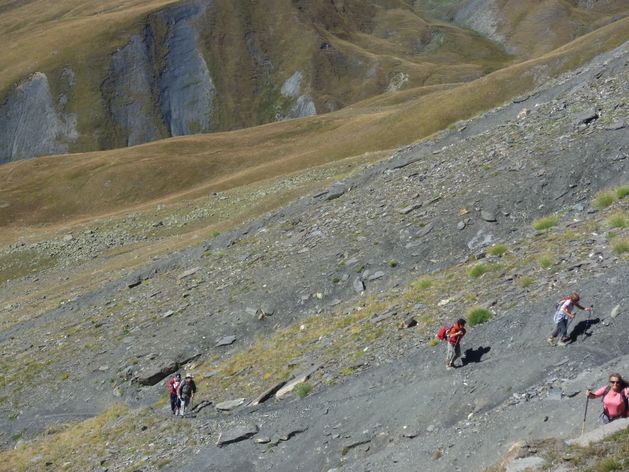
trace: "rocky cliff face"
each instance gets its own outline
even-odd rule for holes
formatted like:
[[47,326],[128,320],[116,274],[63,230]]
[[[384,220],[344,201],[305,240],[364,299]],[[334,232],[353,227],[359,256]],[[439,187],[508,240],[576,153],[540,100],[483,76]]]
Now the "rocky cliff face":
[[163,10],[148,19],[143,38],[135,34],[128,44],[113,54],[110,72],[102,93],[108,98],[110,112],[122,138],[122,144],[130,146],[166,137],[208,132],[213,129],[212,116],[216,91],[206,63],[199,49],[197,31],[193,23],[205,10],[197,5],[183,5]]
[[[164,66],[158,77],[159,106],[162,118],[171,136],[177,136],[209,131],[213,129],[211,118],[216,91],[206,63],[198,47],[198,33],[192,23],[204,10],[196,5],[184,5],[160,12],[157,16],[166,27],[166,33],[161,44],[154,44],[155,50],[164,50]],[[158,35],[153,32],[153,38],[159,41]]]
[[130,146],[158,139],[161,135],[158,122],[153,112],[154,105],[152,95],[154,76],[147,46],[142,38],[134,36],[128,44],[113,55],[110,73],[110,81],[106,84],[105,93],[111,95],[109,106],[113,119],[126,137],[126,145]]
[[47,76],[39,71],[18,85],[5,104],[0,107],[0,163],[43,155],[67,152],[69,144],[79,136],[76,130],[76,117],[72,114],[64,114],[61,110],[65,100],[61,96],[57,104],[53,99]]

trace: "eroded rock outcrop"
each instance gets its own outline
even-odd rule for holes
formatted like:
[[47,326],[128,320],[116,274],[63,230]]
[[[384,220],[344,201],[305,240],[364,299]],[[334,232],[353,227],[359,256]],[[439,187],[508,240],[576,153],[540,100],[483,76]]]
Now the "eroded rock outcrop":
[[290,78],[285,81],[280,90],[282,96],[294,100],[290,109],[285,115],[279,114],[277,115],[278,120],[285,119],[297,118],[315,115],[317,113],[315,105],[312,98],[308,95],[301,95],[301,85],[304,75],[302,71],[296,71]]
[[111,65],[109,79],[105,87],[106,91],[111,93],[111,99],[109,103],[110,111],[115,123],[119,126],[126,135],[126,145],[131,146],[158,139],[160,134],[156,117],[153,110],[152,90],[153,86],[153,76],[152,67],[146,43],[139,35],[132,37],[130,42],[113,55]]
[[196,5],[183,5],[162,11],[156,15],[167,25],[167,32],[160,49],[165,50],[164,67],[159,76],[159,99],[161,115],[171,136],[176,136],[210,131],[212,110],[216,90],[209,73],[207,65],[198,47],[198,32],[191,23],[203,13],[203,9]]
[[76,129],[76,115],[61,113],[52,96],[47,76],[43,73],[37,72],[17,86],[14,91],[0,108],[0,163],[31,158],[36,156],[61,153],[67,152],[69,143],[75,140],[78,136]]
[[206,63],[198,45],[198,34],[194,22],[205,10],[195,3],[166,9],[155,14],[147,20],[143,37],[135,35],[128,44],[113,54],[109,75],[102,92],[108,97],[110,113],[121,131],[126,145],[130,146],[166,137],[208,132],[212,130],[212,116],[216,90]]

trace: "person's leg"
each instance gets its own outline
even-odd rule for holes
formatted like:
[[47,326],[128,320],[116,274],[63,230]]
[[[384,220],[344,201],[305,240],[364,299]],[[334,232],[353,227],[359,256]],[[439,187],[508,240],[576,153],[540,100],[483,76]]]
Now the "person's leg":
[[449,367],[452,359],[454,355],[454,351],[453,347],[448,340],[447,342],[446,340],[446,367]]
[[170,394],[170,404],[172,413],[174,414],[176,413],[177,397],[176,395]]
[[567,339],[567,335],[568,319],[562,319],[558,324],[559,332],[559,336],[560,342],[565,342]]
[[555,326],[555,327],[550,336],[550,337],[554,339],[555,338],[559,335],[560,331],[560,323],[557,323]]
[[454,356],[451,362],[451,365],[454,366],[454,362],[461,356],[461,351],[460,344],[457,343],[454,347]]

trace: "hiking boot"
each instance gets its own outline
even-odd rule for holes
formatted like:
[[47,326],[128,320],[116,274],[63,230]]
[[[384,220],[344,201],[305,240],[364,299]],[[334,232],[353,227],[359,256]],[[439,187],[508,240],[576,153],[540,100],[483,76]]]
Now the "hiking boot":
[[562,346],[560,347],[566,346],[567,343],[565,341],[561,340],[559,342],[558,340],[557,346]]
[[446,364],[446,370],[452,370],[453,368],[453,366],[448,364],[447,366]]
[[551,337],[549,337],[548,339],[547,337],[547,342],[552,346],[556,345],[555,344],[555,338]]

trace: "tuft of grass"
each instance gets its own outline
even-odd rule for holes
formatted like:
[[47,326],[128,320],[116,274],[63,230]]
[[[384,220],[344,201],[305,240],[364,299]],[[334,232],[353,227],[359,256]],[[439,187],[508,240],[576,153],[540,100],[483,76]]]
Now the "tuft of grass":
[[537,260],[538,260],[539,265],[544,269],[549,269],[555,262],[555,257],[553,254],[547,253],[548,254],[543,254],[539,256]]
[[593,204],[594,207],[600,210],[604,209],[612,205],[616,199],[616,193],[609,191],[603,191],[598,193],[595,197]]
[[558,216],[554,215],[550,215],[537,219],[532,223],[533,228],[538,231],[546,230],[556,225],[559,220]]
[[522,288],[527,288],[531,286],[535,283],[535,279],[529,276],[524,276],[519,280],[518,285]]
[[388,261],[388,263],[389,267],[393,268],[397,267],[398,263],[398,261],[394,259],[392,259]]
[[623,470],[623,466],[621,462],[614,458],[606,458],[596,465],[596,472],[610,472],[619,470]]
[[618,212],[608,217],[607,222],[608,225],[613,228],[625,228],[629,225],[629,221],[624,213]]
[[470,277],[474,278],[478,278],[484,274],[489,270],[487,264],[480,263],[471,268],[469,272]]
[[616,197],[620,200],[624,198],[628,195],[629,195],[629,185],[625,185],[618,187],[615,189]]
[[419,279],[413,284],[414,288],[420,290],[427,290],[431,288],[433,284],[433,282],[431,278],[427,276]]
[[613,243],[613,249],[617,254],[621,254],[628,253],[629,251],[629,239],[625,238],[617,240]]
[[468,321],[469,326],[474,326],[482,324],[489,320],[491,317],[491,312],[484,308],[475,308],[469,311],[467,318],[467,323]]
[[488,254],[492,256],[499,256],[499,257],[503,255],[507,252],[508,248],[505,244],[496,244],[489,249]]
[[304,382],[299,384],[295,387],[294,391],[298,397],[303,399],[304,398],[311,392],[313,388],[312,385],[307,382]]
[[439,343],[440,345],[440,340],[437,338],[432,338],[429,343],[430,346],[433,347],[438,345]]

